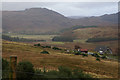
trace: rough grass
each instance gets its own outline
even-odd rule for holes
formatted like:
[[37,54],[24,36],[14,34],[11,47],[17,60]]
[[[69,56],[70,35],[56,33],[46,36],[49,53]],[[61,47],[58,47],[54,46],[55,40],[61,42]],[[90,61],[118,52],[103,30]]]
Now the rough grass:
[[111,38],[116,37],[118,37],[118,29],[117,28],[105,27],[100,27],[96,28],[86,28],[74,30],[74,36],[75,34],[78,39],[83,39],[94,38],[98,37],[96,38],[103,37],[113,37]]
[[[13,42],[3,41],[3,52],[2,56],[8,60],[11,55],[17,55],[18,59],[18,62],[24,60],[31,61],[34,65],[35,68],[41,68],[46,67],[46,69],[51,70],[51,69],[53,70],[57,70],[57,67],[60,66],[64,66],[72,68],[79,68],[83,70],[84,72],[89,73],[93,75],[93,77],[106,78],[117,78],[118,74],[117,71],[118,73],[118,63],[117,61],[107,60],[96,61],[96,58],[91,56],[85,57],[80,56],[82,55],[77,55],[61,53],[60,51],[55,50],[46,48],[46,49],[44,47],[44,49],[40,47],[36,47],[30,44],[21,43]],[[51,54],[40,54],[41,50],[42,51],[45,50],[46,50]]]

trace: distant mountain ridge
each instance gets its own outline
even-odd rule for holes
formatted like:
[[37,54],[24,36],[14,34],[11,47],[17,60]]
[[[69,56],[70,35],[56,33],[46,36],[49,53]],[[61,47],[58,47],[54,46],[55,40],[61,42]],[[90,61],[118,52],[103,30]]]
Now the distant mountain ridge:
[[105,15],[97,17],[87,17],[78,19],[74,19],[68,18],[64,16],[57,12],[44,8],[29,8],[31,9],[27,9],[22,11],[2,11],[2,22],[3,32],[8,32],[25,33],[39,33],[52,32],[56,32],[62,29],[67,28],[73,27],[75,25],[92,26],[90,25],[101,26],[117,26],[117,19],[118,13],[115,14]]
[[75,19],[79,19],[87,17],[88,16],[67,16],[68,18]]
[[113,13],[115,14],[108,14],[110,15],[107,14],[100,16],[95,17],[97,16],[87,17],[86,17],[78,19],[71,19],[72,22],[76,25],[82,25],[87,26],[91,25],[100,26],[117,26],[118,24],[118,13]]

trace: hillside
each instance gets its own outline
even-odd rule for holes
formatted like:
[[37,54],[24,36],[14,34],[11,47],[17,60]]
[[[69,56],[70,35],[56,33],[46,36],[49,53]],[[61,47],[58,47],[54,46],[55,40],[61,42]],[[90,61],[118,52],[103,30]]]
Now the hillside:
[[85,40],[89,38],[96,38],[105,37],[103,38],[112,37],[110,38],[118,37],[118,28],[108,27],[96,27],[92,26],[94,27],[89,26],[91,27],[87,26],[83,26],[88,28],[78,28],[70,30],[69,29],[65,31],[60,35],[65,36],[72,36],[76,38],[77,39],[81,39]]
[[66,28],[71,26],[71,24],[68,19],[69,18],[67,18],[60,14],[54,11],[46,9],[47,8],[30,8],[32,9],[28,9],[21,11],[3,11],[2,19],[3,21],[3,31],[6,32],[6,31],[9,32],[19,32],[23,33],[27,32],[32,33],[38,33],[49,32],[53,31],[54,32],[58,31],[58,30],[66,27]]
[[113,26],[114,27],[118,25],[118,17],[119,13],[116,13],[112,14],[106,14],[101,16],[97,16],[87,17],[79,18],[79,17],[75,19],[73,18],[74,19],[70,19],[73,23],[75,25],[81,25],[88,26],[92,25],[99,26]]
[[33,34],[37,33],[35,34],[44,33],[49,33],[60,32],[58,31],[65,28],[69,28],[74,26],[77,25],[92,26],[92,25],[99,26],[104,26],[106,27],[111,26],[115,26],[113,27],[117,26],[117,18],[116,20],[118,13],[114,14],[107,15],[107,14],[102,16],[94,17],[87,17],[83,18],[85,17],[78,19],[74,19],[68,18],[62,15],[61,14],[51,10],[44,8],[29,8],[31,9],[27,9],[22,11],[2,11],[3,15],[2,13],[3,31],[4,32],[10,32],[15,33],[13,32],[20,33],[24,33],[22,34],[26,33]]
[[[24,60],[26,60],[32,62],[34,64],[34,68],[39,69],[43,69],[45,66],[46,70],[57,70],[58,66],[66,66],[72,68],[72,69],[77,68],[81,69],[85,72],[90,74],[95,78],[117,78],[118,74],[117,75],[118,67],[118,62],[113,60],[107,60],[101,59],[101,61],[96,61],[96,58],[90,55],[87,57],[82,57],[81,55],[67,54],[62,52],[58,50],[54,50],[49,48],[36,47],[30,44],[29,44],[14,42],[3,41],[2,49],[3,55],[2,53],[3,58],[9,60],[9,58],[11,55],[15,55],[19,58],[17,58],[18,62]],[[40,52],[44,50],[46,50],[51,54],[41,54]]]

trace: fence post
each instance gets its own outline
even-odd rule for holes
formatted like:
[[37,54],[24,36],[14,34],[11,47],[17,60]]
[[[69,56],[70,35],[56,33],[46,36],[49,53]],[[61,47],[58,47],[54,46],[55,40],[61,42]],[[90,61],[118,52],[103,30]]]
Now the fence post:
[[17,60],[17,56],[13,55],[11,56],[10,57],[10,68],[9,79],[12,80],[16,80],[16,70]]

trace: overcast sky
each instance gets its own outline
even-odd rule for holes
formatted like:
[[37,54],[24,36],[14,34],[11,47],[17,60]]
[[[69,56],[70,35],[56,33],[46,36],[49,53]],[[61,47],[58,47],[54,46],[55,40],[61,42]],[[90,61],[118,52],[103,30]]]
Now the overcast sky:
[[30,8],[40,8],[38,7],[46,8],[50,9],[62,14],[62,15],[67,16],[98,16],[106,14],[110,14],[118,12],[118,3],[116,2],[3,2],[2,5],[2,9],[5,10],[23,10],[27,8],[27,9]]

